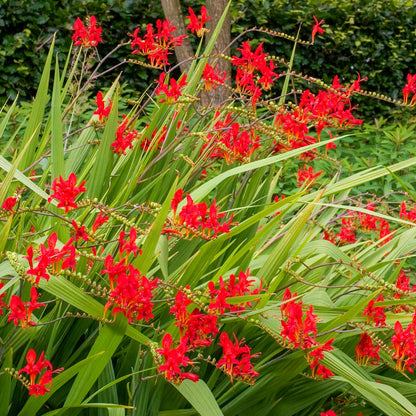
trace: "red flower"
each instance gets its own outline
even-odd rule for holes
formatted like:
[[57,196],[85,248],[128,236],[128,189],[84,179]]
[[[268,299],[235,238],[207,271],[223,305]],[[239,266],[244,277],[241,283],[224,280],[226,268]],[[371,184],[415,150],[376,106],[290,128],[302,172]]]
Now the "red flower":
[[351,218],[342,218],[341,222],[342,224],[340,231],[336,236],[339,240],[341,244],[352,243],[356,241],[356,237],[355,232],[354,225]]
[[110,105],[106,106],[105,105],[101,91],[97,93],[95,104],[96,103],[98,108],[93,112],[94,116],[95,114],[99,116],[99,120],[102,121],[106,117],[108,117],[109,113],[110,113],[112,104],[111,100],[108,100]]
[[45,304],[36,302],[39,296],[35,287],[31,287],[31,301],[24,303],[18,295],[12,295],[9,306],[10,310],[10,314],[7,321],[13,321],[16,326],[20,324],[23,329],[26,329],[30,326],[36,325],[31,319],[32,312],[42,306],[46,306]]
[[411,324],[404,330],[399,320],[394,325],[395,335],[392,336],[391,341],[393,345],[395,351],[392,358],[396,361],[396,368],[398,371],[402,371],[406,370],[413,373],[414,372],[413,368],[415,364],[416,351],[415,340],[415,335]]
[[334,411],[330,410],[326,412],[322,412],[320,416],[338,416]]
[[241,58],[234,56],[232,58],[232,64],[237,66],[236,82],[237,86],[237,90],[244,94],[250,95],[253,107],[254,108],[258,99],[262,94],[261,89],[268,90],[273,83],[273,78],[277,78],[280,76],[273,71],[275,67],[273,61],[268,58],[268,54],[263,52],[263,42],[258,46],[255,51],[252,51],[248,40],[243,43],[242,47],[236,49],[242,53]]
[[90,24],[87,29],[79,17],[78,17],[74,24],[73,29],[75,32],[71,39],[75,41],[74,46],[82,45],[84,47],[88,47],[97,46],[98,42],[102,42],[101,34],[102,28],[96,26],[97,22],[95,16],[90,16]]
[[114,147],[113,152],[119,155],[123,154],[124,156],[126,153],[127,148],[133,149],[133,143],[132,145],[133,140],[137,139],[139,135],[137,131],[129,126],[130,121],[123,114],[123,121],[116,131],[116,139],[111,145],[111,147]]
[[224,281],[221,275],[219,279],[219,289],[216,288],[213,282],[208,282],[208,292],[210,296],[210,300],[209,309],[222,315],[226,309],[230,310],[232,312],[238,312],[245,310],[246,303],[250,307],[252,306],[251,302],[244,302],[236,304],[230,304],[226,301],[233,297],[259,294],[262,289],[262,281],[259,288],[251,288],[253,285],[254,279],[249,279],[249,270],[246,273],[240,270],[237,281],[236,276],[232,274],[227,282]]
[[[224,217],[226,213],[218,213],[215,200],[213,202],[208,211],[207,204],[203,202],[196,205],[189,194],[186,194],[187,204],[183,206],[178,216],[177,225],[184,225],[193,229],[197,229],[202,226],[202,234],[205,235],[205,229],[209,239],[212,231],[217,238],[218,233],[229,233],[229,225],[231,224],[233,216],[231,214],[231,218],[228,222],[220,223],[219,224],[218,219]],[[182,190],[178,190],[175,195],[171,203],[171,206],[176,216],[177,207],[183,194]],[[189,233],[189,229],[184,231]]]
[[299,169],[297,174],[298,186],[298,187],[302,186],[303,183],[306,183],[308,185],[312,184],[316,178],[320,176],[323,172],[324,171],[315,172],[317,173],[314,172],[312,167],[304,165],[303,168]]
[[[374,299],[373,299],[369,301],[368,305],[364,310],[363,315],[368,317],[367,318],[367,323],[372,323],[373,321],[376,326],[385,326],[386,324],[385,319],[386,321],[386,316],[384,310],[385,306],[380,306],[374,307],[374,303],[375,303]],[[383,297],[380,293],[376,300],[376,302],[380,302],[385,301]]]
[[91,239],[86,231],[86,227],[84,226],[78,226],[77,222],[74,220],[73,219],[71,223],[72,223],[74,234],[71,238],[73,241],[74,239],[76,243],[81,237],[84,241],[88,241]]
[[183,191],[182,189],[178,189],[175,193],[173,198],[171,202],[171,208],[173,212],[173,217],[176,217],[176,212],[177,208],[183,197]]
[[[37,362],[36,361],[36,352],[32,349],[30,349],[26,356],[27,365],[18,371],[18,375],[23,372],[29,374],[30,381],[29,394],[37,396],[39,395],[43,395],[51,390],[49,388],[52,382],[52,373],[62,372],[62,368],[53,371],[52,364],[48,361],[44,359],[44,352],[42,352]],[[36,384],[36,379],[40,374],[41,376]],[[42,375],[42,370],[46,369],[46,370]]]
[[222,369],[225,373],[229,375],[231,379],[236,378],[247,383],[254,384],[254,378],[260,374],[255,371],[251,363],[250,359],[256,357],[260,354],[251,355],[250,348],[246,345],[243,346],[244,340],[238,341],[234,334],[235,344],[230,340],[227,333],[223,332],[220,336],[220,341],[219,345],[223,348],[223,358],[217,362],[217,367]]
[[223,85],[225,81],[226,76],[226,72],[220,73],[219,72],[218,67],[213,67],[208,63],[207,62],[202,73],[202,80],[204,80],[205,88],[205,90],[210,91],[211,89],[214,90],[216,89],[218,85]]
[[[48,238],[47,249],[42,243],[40,246],[41,255],[35,258],[39,263],[34,267],[33,258],[33,247],[29,246],[27,250],[27,256],[25,256],[29,263],[30,268],[28,269],[27,274],[35,276],[35,284],[38,284],[42,277],[49,281],[48,266],[52,265],[52,273],[59,273],[61,268],[65,269],[69,267],[74,268],[76,264],[75,259],[75,248],[71,245],[73,240],[71,238],[60,250],[56,249],[57,237],[57,233],[53,233]],[[62,260],[64,260],[62,264],[60,264]]]
[[13,212],[13,208],[17,203],[17,198],[15,197],[8,197],[4,202],[2,206],[2,210],[3,209],[10,211],[12,214]]
[[357,362],[362,365],[366,365],[369,361],[373,364],[377,364],[380,359],[378,352],[381,346],[377,345],[373,345],[371,337],[366,333],[361,333],[360,341],[356,347],[355,352]]
[[110,283],[115,280],[117,285],[111,289],[110,295],[110,299],[105,306],[105,311],[114,304],[113,315],[120,312],[128,318],[130,324],[133,320],[137,320],[145,319],[147,323],[153,317],[152,310],[154,305],[152,302],[153,292],[157,285],[158,279],[149,280],[130,264],[126,268],[124,259],[114,267],[112,256],[107,256],[105,264],[108,269],[101,272],[110,274]]
[[314,15],[313,17],[315,21],[315,25],[313,26],[312,33],[312,44],[314,43],[314,39],[316,34],[319,33],[321,34],[325,32],[324,31],[320,26],[324,21],[325,20],[322,20],[318,22],[317,18]]
[[204,25],[207,20],[211,19],[211,17],[209,17],[208,18],[206,9],[203,5],[201,8],[201,14],[200,19],[197,18],[194,12],[191,7],[189,7],[189,11],[190,15],[186,17],[190,19],[190,23],[186,28],[191,30],[192,33],[196,32],[196,33],[198,37],[203,37],[204,33],[208,31],[208,29],[204,28]]
[[87,191],[84,187],[86,181],[83,181],[77,188],[76,184],[77,180],[75,173],[71,173],[66,181],[59,175],[59,183],[57,178],[53,179],[52,187],[53,193],[48,199],[48,203],[54,198],[59,201],[58,208],[64,208],[65,212],[67,212],[72,208],[77,208],[77,204],[75,202],[75,198],[81,193]]
[[109,219],[108,215],[103,217],[101,214],[101,211],[100,211],[96,218],[96,219],[93,224],[92,229],[93,233],[95,233],[100,226],[106,223]]
[[171,34],[176,30],[176,26],[171,26],[168,20],[163,21],[159,20],[156,23],[156,33],[151,23],[147,27],[147,32],[143,38],[139,37],[138,38],[139,28],[135,30],[133,35],[129,34],[133,39],[130,47],[133,49],[133,54],[139,54],[147,56],[150,61],[152,66],[161,67],[165,65],[169,65],[168,56],[171,50],[182,44],[182,40],[187,36],[185,35],[175,37]]
[[416,74],[414,75],[408,74],[407,77],[407,83],[403,89],[403,99],[404,105],[408,103],[409,94],[413,92],[413,96],[409,104],[410,106],[415,104],[416,102]]
[[[147,137],[143,137],[141,141],[140,146],[145,151],[152,150],[156,150],[156,148],[160,150],[165,139],[167,134],[167,130],[166,126],[163,126],[162,131],[156,139],[157,140],[154,140],[158,130],[156,127],[152,134],[150,139]],[[146,124],[146,127],[148,127],[148,124]]]
[[155,90],[155,94],[158,95],[164,94],[167,98],[159,100],[159,102],[166,102],[169,104],[174,104],[182,94],[181,89],[187,85],[186,79],[188,75],[184,75],[178,82],[173,78],[170,79],[170,84],[165,84],[164,82],[166,74],[163,71],[160,75],[159,80],[157,80],[159,87]]
[[190,359],[185,355],[188,351],[186,338],[183,338],[177,348],[172,348],[172,344],[173,342],[171,334],[167,333],[163,336],[162,345],[162,349],[158,349],[155,351],[163,357],[165,363],[159,366],[158,371],[164,373],[166,379],[174,382],[178,382],[186,378],[190,379],[195,382],[198,381],[198,376],[188,373],[182,373],[181,367],[185,367],[188,365],[193,365]]
[[137,255],[137,251],[140,255],[142,254],[142,250],[137,246],[135,242],[137,237],[137,233],[135,228],[131,228],[129,235],[129,241],[124,241],[125,234],[124,230],[120,232],[118,241],[119,241],[120,246],[119,247],[120,258],[122,254],[122,253],[126,251],[126,258],[131,252],[135,256]]
[[[201,150],[201,152],[208,147],[211,147],[210,156],[212,158],[224,158],[227,164],[231,164],[236,161],[249,162],[255,150],[260,147],[259,138],[254,129],[247,130],[237,122],[232,123],[231,115],[229,113],[224,120],[218,120],[215,124],[213,129],[215,134],[209,133],[207,137],[210,141],[204,144]],[[217,112],[214,119],[219,118],[219,113]]]

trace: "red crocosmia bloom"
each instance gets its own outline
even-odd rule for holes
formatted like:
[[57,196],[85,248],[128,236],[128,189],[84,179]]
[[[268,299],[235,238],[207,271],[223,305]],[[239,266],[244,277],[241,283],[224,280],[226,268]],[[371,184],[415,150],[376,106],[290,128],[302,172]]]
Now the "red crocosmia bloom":
[[139,133],[133,128],[129,127],[130,120],[123,114],[123,121],[118,128],[116,132],[116,140],[110,146],[114,148],[113,151],[114,153],[126,155],[127,148],[133,149],[133,141],[139,138]]
[[10,211],[12,214],[13,212],[13,208],[17,203],[17,198],[15,197],[7,197],[2,206],[2,209]]
[[137,246],[135,242],[137,237],[137,232],[135,228],[131,228],[129,235],[129,240],[127,241],[124,240],[125,235],[124,231],[121,231],[119,235],[119,239],[118,240],[120,245],[119,250],[120,256],[121,258],[122,253],[126,251],[126,258],[131,252],[135,256],[137,255],[137,251],[140,255],[142,254],[142,250]]
[[193,365],[189,357],[185,355],[188,350],[186,338],[182,338],[180,343],[176,348],[172,348],[173,341],[170,333],[166,333],[162,340],[162,349],[157,349],[156,352],[164,357],[164,364],[160,365],[158,369],[159,372],[164,373],[165,378],[170,381],[178,382],[186,378],[190,379],[195,382],[198,381],[198,376],[188,373],[182,373],[182,367],[186,367],[188,365]]
[[53,193],[51,195],[48,199],[48,202],[55,198],[59,201],[58,208],[64,208],[65,212],[68,212],[72,208],[77,208],[77,204],[75,202],[75,198],[81,193],[86,191],[84,186],[87,181],[83,181],[79,186],[76,186],[77,180],[75,173],[71,173],[66,181],[60,176],[54,179],[52,185],[52,189]]
[[380,302],[384,301],[383,295],[379,294],[375,302],[374,299],[373,299],[369,301],[368,305],[364,310],[363,315],[368,317],[367,318],[367,323],[373,323],[377,326],[385,326],[386,324],[385,319],[386,321],[386,316],[384,310],[385,306],[380,306],[374,307],[374,303],[376,302]]
[[252,307],[252,302],[244,302],[236,304],[229,304],[227,301],[233,297],[249,295],[258,295],[262,289],[262,281],[259,288],[252,287],[255,280],[253,279],[249,279],[249,269],[247,272],[239,271],[238,280],[234,274],[230,275],[229,280],[225,282],[221,275],[219,278],[219,286],[218,290],[213,282],[208,282],[208,293],[210,296],[210,300],[209,309],[215,313],[223,314],[225,310],[238,313],[246,309],[246,305]]
[[[128,318],[129,323],[135,320],[145,319],[147,323],[153,317],[152,310],[154,305],[152,301],[154,291],[158,283],[158,279],[149,280],[130,264],[122,272],[119,263],[117,269],[117,275],[113,278],[117,285],[110,291],[110,299],[105,306],[105,313],[109,307],[114,306],[112,311],[113,315],[120,312]],[[110,266],[107,256],[106,263],[106,267]],[[124,258],[121,262],[125,263]],[[110,271],[114,273],[115,269]],[[110,282],[111,285],[111,277]]]
[[202,75],[202,80],[204,81],[205,89],[205,90],[210,91],[211,89],[214,90],[216,89],[218,85],[223,85],[225,81],[226,76],[225,72],[221,73],[219,72],[218,67],[213,67],[208,63],[206,63]]
[[325,154],[327,154],[328,150],[332,149],[336,149],[334,148],[338,147],[334,144],[336,143],[330,142],[325,146]]
[[[217,120],[214,126],[214,134],[210,133],[207,136],[207,143],[204,144],[201,150],[202,153],[207,147],[210,148],[210,158],[218,158],[225,159],[227,164],[231,164],[236,161],[249,162],[255,150],[260,147],[259,138],[254,129],[247,130],[241,125],[238,122],[232,123],[232,119],[229,113],[224,120]],[[220,114],[217,112],[215,115],[214,120],[218,118]]]
[[242,57],[232,56],[232,64],[237,67],[236,79],[237,91],[251,96],[251,102],[254,109],[255,105],[262,92],[261,90],[267,90],[273,85],[273,78],[277,78],[280,76],[273,71],[275,67],[273,62],[268,58],[268,54],[263,52],[263,42],[258,46],[255,51],[252,51],[248,40],[241,47],[236,49],[241,52]]
[[363,78],[361,78],[361,76],[359,72],[357,72],[358,78],[358,79],[354,81],[348,89],[347,94],[350,95],[355,91],[361,91],[360,82],[365,81],[369,80],[368,79],[367,77]]
[[74,24],[73,29],[75,32],[71,39],[75,41],[74,45],[76,46],[80,45],[84,47],[92,47],[97,46],[99,42],[102,42],[101,34],[102,28],[97,26],[97,24],[95,16],[90,16],[90,23],[88,27],[85,26],[79,17],[77,19]]
[[132,54],[140,54],[145,56],[149,59],[152,66],[161,67],[169,65],[168,56],[175,47],[181,45],[183,40],[187,36],[185,35],[175,37],[171,34],[176,30],[176,26],[171,26],[168,20],[163,21],[159,20],[156,23],[156,32],[152,24],[147,25],[147,31],[143,38],[138,36],[140,29],[138,28],[134,31],[133,35],[129,34],[133,39],[131,43],[131,47],[133,50]]
[[393,360],[396,360],[396,369],[399,371],[404,371],[406,370],[412,373],[415,372],[413,368],[415,364],[416,351],[415,342],[415,333],[411,323],[404,331],[400,321],[397,321],[394,326],[395,333],[392,337],[391,340],[394,349]]
[[73,219],[71,223],[72,223],[74,234],[71,238],[76,242],[80,239],[82,238],[84,241],[88,241],[91,239],[86,231],[86,227],[84,226],[78,226],[77,222],[74,220]]
[[286,289],[282,300],[281,309],[282,316],[281,325],[281,335],[285,343],[286,341],[295,348],[308,349],[314,347],[318,344],[316,340],[317,329],[316,326],[318,320],[317,316],[313,314],[313,307],[309,306],[308,308],[304,307],[302,300],[296,300],[297,293],[292,295],[289,289]]
[[203,313],[199,309],[195,309],[191,312],[188,311],[188,306],[192,304],[191,300],[188,297],[182,290],[179,290],[175,298],[174,306],[171,307],[169,313],[174,314],[176,320],[175,324],[179,329],[181,339],[186,337],[189,348],[197,348],[209,346],[212,342],[213,338],[218,332],[218,320],[217,316]]
[[416,221],[416,206],[408,210],[405,202],[402,202],[399,214],[400,218],[405,219],[409,221]]
[[[47,392],[51,392],[49,388],[52,383],[52,374],[61,372],[63,369],[61,368],[54,371],[51,363],[43,358],[44,356],[44,352],[42,352],[37,362],[36,361],[36,352],[32,349],[30,349],[26,356],[27,365],[18,371],[18,374],[22,373],[27,373],[30,379],[29,394],[36,396],[43,395]],[[36,382],[37,377],[40,376],[39,380]],[[42,371],[46,369],[46,371]]]
[[341,244],[344,244],[356,242],[355,226],[351,217],[348,218],[342,218],[341,223],[341,227],[340,231],[336,236],[339,240]]
[[96,219],[93,224],[92,229],[93,233],[95,233],[100,226],[106,223],[109,219],[109,217],[107,216],[102,216],[101,210],[96,218]]
[[75,263],[75,250],[72,245],[73,240],[72,238],[60,249],[56,249],[57,238],[57,233],[52,233],[48,239],[47,247],[40,243],[40,249],[41,255],[35,258],[39,263],[34,267],[33,256],[33,246],[28,247],[26,259],[28,260],[30,268],[28,269],[27,274],[31,275],[36,277],[35,284],[38,284],[42,277],[49,281],[48,266],[52,266],[52,272],[58,274],[60,270],[69,267],[74,268]]
[[297,174],[298,186],[298,187],[302,186],[303,182],[309,185],[313,183],[316,178],[320,176],[323,172],[324,171],[320,171],[315,173],[312,167],[311,166],[307,167],[308,166],[304,165],[303,168],[299,169]]
[[8,321],[13,321],[16,326],[20,325],[23,329],[27,329],[30,326],[36,325],[31,319],[33,311],[41,307],[46,305],[42,303],[38,303],[37,300],[39,296],[37,292],[35,287],[31,287],[31,300],[25,303],[16,295],[12,295],[9,306],[10,312],[8,319]]
[[159,85],[155,92],[156,95],[165,95],[166,99],[159,100],[159,102],[166,102],[169,104],[174,104],[182,94],[181,89],[187,85],[186,79],[188,75],[184,75],[178,82],[173,78],[170,79],[169,84],[164,84],[166,74],[163,71],[157,81]]
[[185,16],[190,19],[190,23],[186,28],[191,30],[192,33],[196,33],[198,37],[203,37],[204,33],[208,31],[208,29],[204,28],[204,25],[207,20],[211,19],[211,17],[209,17],[208,18],[206,9],[203,5],[201,8],[201,15],[199,19],[197,17],[191,7],[188,8],[190,16]]
[[182,189],[178,189],[175,193],[173,198],[171,202],[171,208],[173,212],[173,216],[175,219],[176,215],[177,208],[183,197],[183,191]]
[[111,100],[107,100],[109,101],[109,105],[105,107],[105,102],[104,102],[102,93],[98,91],[96,98],[95,104],[97,104],[97,110],[95,110],[93,114],[99,116],[99,121],[103,121],[105,117],[108,117],[109,113],[110,113],[112,104]]
[[378,352],[381,346],[377,345],[374,345],[370,336],[366,333],[362,333],[360,336],[360,340],[356,347],[355,352],[357,363],[361,365],[367,365],[369,361],[371,364],[376,365],[380,359]]
[[[228,233],[232,218],[228,222],[220,223],[219,224],[218,219],[224,217],[226,213],[218,213],[217,207],[215,205],[215,199],[209,209],[206,203],[195,204],[191,197],[188,193],[186,196],[187,204],[183,206],[178,216],[177,225],[186,227],[184,231],[188,234],[191,231],[199,231],[198,228],[202,226],[202,238],[210,239],[212,231],[214,233],[214,237],[217,237],[218,233]],[[178,190],[175,195],[171,204],[176,215],[176,210],[182,195],[181,190]]]
[[52,366],[50,362],[44,359],[44,352],[42,352],[37,362],[36,361],[36,352],[32,349],[28,351],[26,357],[27,365],[18,371],[19,374],[23,372],[27,373],[29,375],[31,384],[34,384],[36,377],[41,373],[43,369],[48,368],[52,371]]
[[[156,138],[156,135],[158,132],[158,130],[156,127],[152,134],[151,138],[145,137],[142,138],[140,145],[140,147],[144,149],[144,151],[160,149],[162,148],[162,145],[166,138],[167,133],[167,129],[166,126],[163,126],[162,131]],[[148,124],[146,124],[146,127],[148,127]]]
[[404,104],[408,104],[408,101],[410,93],[413,93],[413,96],[409,104],[411,106],[416,104],[416,74],[414,75],[408,74],[407,77],[407,83],[403,89],[403,100]]
[[338,416],[334,411],[330,410],[326,412],[322,412],[320,416]]
[[319,33],[321,34],[325,32],[324,31],[320,26],[324,21],[325,20],[322,20],[318,22],[318,20],[314,15],[313,17],[315,21],[315,25],[313,26],[312,33],[312,44],[314,43],[314,39],[316,34]]
[[333,377],[334,373],[330,370],[321,364],[320,365],[320,360],[324,359],[324,352],[333,350],[332,343],[334,340],[333,338],[322,344],[317,344],[319,345],[307,354],[310,367],[312,372],[312,376],[317,378],[324,379]]
[[234,334],[235,344],[230,340],[227,333],[223,332],[220,336],[220,341],[219,346],[223,347],[223,357],[217,363],[217,367],[222,369],[226,374],[230,376],[231,380],[235,378],[244,382],[251,384],[255,382],[254,378],[260,374],[255,371],[251,362],[251,358],[258,357],[259,353],[251,355],[250,348],[246,345],[242,345],[244,342],[244,338],[239,342]]
[[120,260],[120,262],[116,264],[114,264],[114,258],[110,255],[108,255],[105,260],[104,264],[105,268],[100,272],[103,274],[108,274],[109,277],[110,287],[112,291],[114,288],[114,282],[120,274],[121,275],[127,273],[127,267],[126,262],[124,258]]

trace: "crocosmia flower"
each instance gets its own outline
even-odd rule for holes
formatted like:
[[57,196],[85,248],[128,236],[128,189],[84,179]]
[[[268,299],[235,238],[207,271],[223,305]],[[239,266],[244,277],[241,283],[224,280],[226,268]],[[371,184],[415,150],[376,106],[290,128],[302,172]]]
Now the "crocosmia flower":
[[190,15],[186,17],[190,19],[190,23],[188,24],[187,29],[190,29],[192,33],[196,33],[198,37],[202,37],[206,31],[208,33],[208,29],[204,28],[204,25],[207,20],[211,19],[211,17],[209,17],[208,18],[206,9],[203,5],[201,8],[201,15],[199,19],[198,18],[195,14],[193,10],[189,6],[189,11]]
[[2,209],[9,210],[7,211],[13,212],[13,208],[17,203],[17,198],[15,197],[8,197],[4,202],[2,206]]
[[41,353],[37,362],[36,361],[36,352],[32,349],[30,349],[26,356],[27,365],[19,370],[18,374],[27,373],[30,378],[29,390],[29,394],[37,396],[42,395],[50,391],[50,387],[52,383],[52,374],[60,372],[64,369],[61,368],[54,371],[51,363],[43,358],[44,356],[44,352]]
[[97,46],[99,42],[102,42],[101,33],[103,27],[97,27],[97,24],[95,16],[90,16],[90,23],[87,28],[78,16],[77,20],[76,20],[72,29],[75,33],[73,35],[71,39],[75,41],[74,45],[76,46],[80,45],[84,47],[92,47]]
[[315,25],[313,26],[312,33],[312,44],[314,43],[314,39],[316,34],[319,33],[321,34],[325,32],[324,31],[320,26],[324,21],[325,20],[318,21],[318,20],[314,15],[313,17],[315,21]]
[[162,72],[157,82],[159,85],[155,92],[156,95],[165,95],[166,99],[159,100],[159,102],[166,102],[169,104],[174,104],[182,94],[181,89],[187,85],[187,75],[185,75],[177,82],[173,77],[168,81],[170,82],[165,84],[165,79],[166,73]]
[[75,203],[75,199],[77,196],[79,194],[86,191],[85,186],[84,188],[85,182],[84,180],[79,186],[76,186],[77,179],[75,173],[70,173],[68,180],[64,180],[61,175],[60,177],[54,179],[52,185],[52,195],[48,198],[48,202],[55,198],[59,201],[57,208],[64,208],[65,212],[68,212],[72,208],[77,208],[77,204]]

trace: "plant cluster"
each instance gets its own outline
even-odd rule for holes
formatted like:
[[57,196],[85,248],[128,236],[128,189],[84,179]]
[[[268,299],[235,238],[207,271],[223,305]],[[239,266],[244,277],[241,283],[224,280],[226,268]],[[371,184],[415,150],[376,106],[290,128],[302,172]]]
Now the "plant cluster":
[[[232,57],[216,56],[231,61],[236,74],[219,73],[215,62],[209,62],[226,11],[203,52],[199,51],[188,73],[177,76],[171,66],[171,51],[183,41],[168,19],[147,25],[146,33],[134,30],[128,47],[141,67],[161,71],[148,95],[123,104],[117,78],[109,89],[88,97],[87,91],[108,57],[98,58],[105,31],[94,16],[76,20],[73,27],[74,52],[68,56],[64,73],[56,63],[48,114],[48,92],[54,44],[50,50],[29,119],[22,124],[23,138],[17,144],[12,135],[0,154],[0,165],[5,173],[0,191],[0,271],[0,380],[5,392],[0,401],[0,413],[26,415],[66,412],[100,414],[101,409],[126,414],[195,414],[189,403],[200,415],[269,414],[341,414],[349,406],[348,415],[406,415],[416,413],[411,400],[416,391],[401,380],[411,378],[416,364],[415,291],[412,282],[416,244],[414,195],[398,188],[385,196],[356,191],[361,186],[415,166],[415,157],[384,167],[363,169],[344,178],[335,153],[363,122],[356,114],[355,95],[374,95],[362,89],[362,76],[344,86],[337,76],[330,83],[292,71],[291,64],[267,54],[265,46],[243,38]],[[325,32],[323,22],[316,17],[309,41],[269,30],[269,35],[294,43],[292,58],[299,43],[310,48]],[[190,9],[188,29],[198,37],[206,35],[207,12],[203,6],[199,14]],[[202,106],[200,95],[220,88],[228,90],[229,96],[219,107]],[[408,75],[398,107],[414,107],[415,75]],[[0,128],[4,131],[17,104],[16,100],[3,116]],[[294,79],[315,84],[317,91],[295,88]],[[79,123],[75,114],[79,108],[89,108]]]

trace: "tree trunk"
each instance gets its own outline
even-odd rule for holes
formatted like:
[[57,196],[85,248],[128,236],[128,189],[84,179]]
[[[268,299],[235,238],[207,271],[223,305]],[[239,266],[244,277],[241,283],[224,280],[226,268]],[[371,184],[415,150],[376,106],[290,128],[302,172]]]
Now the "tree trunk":
[[[217,66],[220,72],[226,72],[228,79],[226,83],[230,83],[231,64],[228,60],[218,57],[218,54],[230,55],[229,47],[231,36],[231,22],[230,15],[228,12],[221,30],[215,44],[210,61],[211,65],[215,60],[215,66]],[[161,0],[165,16],[171,24],[177,27],[174,33],[176,37],[187,33],[181,8],[180,0]],[[206,35],[206,42],[208,42],[218,23],[224,10],[228,3],[228,0],[206,0],[207,15],[211,17],[206,23],[206,27],[210,30]],[[187,73],[191,64],[191,60],[194,56],[194,52],[188,38],[185,38],[181,46],[175,47],[175,53],[180,66],[181,71]],[[202,90],[201,97],[201,103],[205,106],[211,105],[218,106],[228,98],[229,94],[228,89],[218,86],[216,89],[208,92]],[[196,15],[200,14],[194,10]]]
[[[230,55],[231,27],[231,20],[229,12],[228,12],[223,23],[221,30],[215,44],[210,61],[211,65],[216,60],[215,64],[218,68],[220,72],[226,72],[228,78],[225,83],[230,84],[231,68],[231,63],[227,60],[219,57],[216,55],[221,54]],[[227,5],[229,0],[206,0],[207,15],[213,18],[207,21],[206,25],[210,32],[206,36],[206,42],[208,43]],[[202,101],[204,105],[210,104],[217,106],[224,102],[229,97],[229,90],[220,86],[214,90],[202,97]]]
[[[177,28],[174,33],[174,36],[179,36],[187,34],[186,27],[184,22],[184,18],[181,9],[180,0],[160,0],[164,11],[165,16],[169,21],[172,24]],[[181,46],[177,46],[175,49],[175,53],[182,72],[187,73],[191,64],[191,60],[194,56],[194,52],[190,42],[188,38],[184,38]]]

